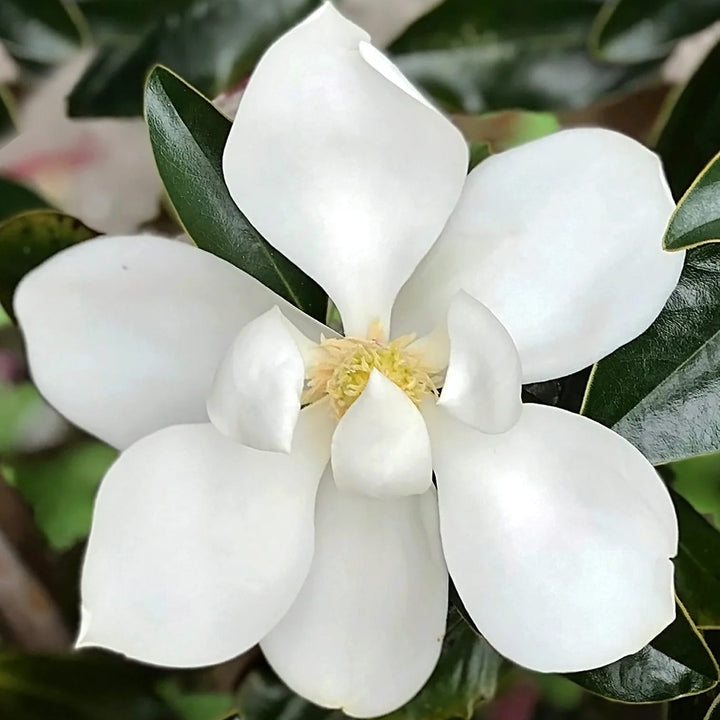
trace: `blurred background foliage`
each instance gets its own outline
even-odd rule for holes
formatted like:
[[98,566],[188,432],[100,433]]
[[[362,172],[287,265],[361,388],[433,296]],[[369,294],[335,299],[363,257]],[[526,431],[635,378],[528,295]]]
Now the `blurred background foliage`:
[[[164,169],[162,144],[152,129],[172,115],[178,132],[165,141],[190,147],[212,178],[229,124],[220,111],[230,114],[245,81],[267,45],[319,4],[309,0],[0,0],[0,300],[4,309],[0,317],[0,719],[5,720],[285,720],[338,720],[343,714],[315,708],[283,687],[255,650],[219,667],[174,673],[141,666],[104,652],[70,652],[77,621],[79,571],[95,490],[116,452],[73,428],[44,403],[28,377],[20,335],[12,322],[12,291],[23,274],[58,250],[102,232],[150,227],[169,234],[181,233],[178,215],[191,236],[205,236],[213,252],[233,255],[226,232],[243,224],[219,186],[209,189],[177,184],[190,181]],[[668,247],[694,247],[679,287],[654,329],[598,365],[586,396],[589,372],[524,389],[525,399],[582,411],[623,433],[655,460],[673,492],[682,534],[677,564],[678,620],[637,655],[596,671],[565,677],[537,675],[506,664],[466,622],[460,602],[452,609],[441,661],[427,687],[408,705],[385,720],[604,720],[720,720],[716,691],[720,642],[720,334],[720,207],[720,163],[712,163],[684,199],[665,240]],[[472,146],[472,162],[566,126],[597,124],[621,130],[654,147],[662,157],[677,201],[720,149],[720,0],[347,0],[337,5],[375,35],[405,73],[451,115]],[[203,225],[177,200],[189,189],[213,200],[213,227]],[[691,388],[675,403],[701,432],[680,432],[676,414],[664,412],[676,387]],[[636,433],[653,422],[657,437],[681,437],[669,447]],[[161,190],[142,116],[144,106],[166,195]],[[167,71],[155,71],[145,91],[147,74],[156,63],[162,63],[202,94],[198,94]],[[628,387],[628,367],[645,367],[642,383]],[[324,296],[310,287],[311,312],[324,312]],[[138,211],[137,191],[149,206]],[[682,334],[671,333],[683,317]],[[205,138],[200,126],[216,129]]]

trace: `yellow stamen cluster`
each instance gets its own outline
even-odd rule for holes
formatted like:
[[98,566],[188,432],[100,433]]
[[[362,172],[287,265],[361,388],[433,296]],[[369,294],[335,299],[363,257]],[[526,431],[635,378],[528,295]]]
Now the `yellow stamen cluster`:
[[420,357],[407,349],[415,337],[405,336],[384,344],[374,339],[364,340],[353,338],[324,339],[318,347],[318,360],[309,372],[303,401],[306,405],[328,396],[338,417],[342,416],[361,394],[366,386],[372,370],[376,369],[392,381],[418,406],[425,395],[437,392],[432,373],[423,363]]

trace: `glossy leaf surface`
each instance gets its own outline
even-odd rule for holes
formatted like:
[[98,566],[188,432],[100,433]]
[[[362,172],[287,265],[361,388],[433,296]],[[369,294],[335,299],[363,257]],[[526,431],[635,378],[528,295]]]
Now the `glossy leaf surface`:
[[7,313],[13,318],[12,299],[16,287],[25,274],[61,250],[94,237],[98,234],[76,219],[58,212],[47,210],[33,210],[13,217],[0,224],[0,302]]
[[664,247],[675,250],[692,247],[710,242],[720,242],[720,155],[716,155],[696,179],[681,199],[671,219],[664,238]]
[[690,251],[678,285],[655,323],[642,335],[599,362],[595,367],[584,401],[583,413],[615,430],[639,448],[652,463],[659,464],[720,450],[720,245],[707,245]]
[[606,5],[606,10],[599,15],[593,34],[593,44],[601,58],[614,62],[641,62],[649,59],[665,57],[672,49],[676,41],[684,36],[701,30],[720,18],[720,0],[637,0],[620,0]]
[[704,628],[720,628],[720,532],[699,514],[682,496],[673,491],[672,495],[678,517],[680,532],[679,550],[675,562],[675,571],[676,590],[683,602],[689,614],[697,625]]
[[125,116],[142,114],[143,83],[147,72],[156,62],[166,65],[208,96],[214,97],[246,78],[263,52],[276,37],[307,15],[318,3],[314,0],[196,0],[183,9],[165,14],[130,44],[109,45],[101,51],[69,96],[69,114],[76,116]]
[[230,127],[230,121],[193,89],[165,68],[156,68],[149,77],[146,92],[146,116],[157,165],[165,187],[179,217],[190,236],[198,246],[234,264],[301,309],[319,319],[324,319],[326,310],[326,296],[319,286],[265,241],[240,211],[230,196],[224,181],[222,170],[222,153]]
[[718,666],[700,635],[682,606],[678,605],[676,620],[654,640],[639,652],[600,669],[579,673],[567,674],[569,678],[585,689],[605,697],[625,702],[658,702],[707,691],[718,683]]

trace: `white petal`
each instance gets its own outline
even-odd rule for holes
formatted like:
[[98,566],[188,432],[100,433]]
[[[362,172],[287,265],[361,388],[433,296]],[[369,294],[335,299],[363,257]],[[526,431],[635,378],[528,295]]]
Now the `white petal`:
[[543,672],[579,671],[602,666],[641,649],[675,618],[672,557],[677,550],[677,522],[668,493],[654,469],[636,449],[614,432],[584,417],[548,406],[524,405],[522,417],[512,430],[502,435],[483,435],[431,407],[427,411],[438,487],[443,547],[448,567],[464,605],[481,632],[500,653],[522,665]]
[[378,320],[387,332],[391,305],[399,289],[438,236],[460,195],[467,168],[467,147],[458,130],[425,101],[393,64],[367,43],[368,35],[326,4],[273,45],[260,62],[244,94],[225,149],[224,164],[225,180],[236,203],[268,241],[324,287],[341,311],[346,334],[365,336],[371,322]]
[[207,421],[205,401],[224,352],[245,323],[277,304],[304,333],[319,337],[322,327],[243,272],[215,256],[184,243],[151,236],[101,238],[77,245],[54,256],[24,278],[15,294],[15,309],[26,341],[32,377],[45,398],[76,425],[121,449],[143,436],[172,424]]
[[333,436],[331,457],[335,481],[340,489],[376,497],[388,495],[407,495],[425,493],[432,483],[432,467],[430,441],[424,420],[418,409],[402,390],[378,370],[373,370],[365,389],[341,419]]
[[440,321],[453,295],[461,288],[488,306],[510,333],[520,353],[525,383],[568,375],[596,361],[643,332],[657,316],[677,282],[685,254],[664,252],[660,243],[674,205],[657,156],[628,137],[603,129],[576,129],[558,133],[499,154],[481,163],[470,175],[461,200],[444,233],[401,292],[394,313],[394,333],[425,332]]
[[339,707],[353,717],[375,717],[396,709],[417,693],[430,675],[438,659],[445,628],[447,605],[447,573],[442,555],[438,531],[435,488],[418,497],[373,499],[337,490],[330,472],[326,472],[319,489],[316,513],[316,550],[309,576],[291,610],[260,645],[275,671],[294,691],[324,707]]
[[84,618],[78,646],[101,646],[145,662],[174,667],[200,666],[225,661],[257,643],[284,615],[300,589],[311,564],[313,552],[313,510],[318,482],[327,461],[332,419],[326,408],[317,406],[301,414],[292,455],[252,450],[221,436],[211,424],[168,427],[140,441],[124,452],[108,473],[99,491],[82,580]]
[[217,372],[207,403],[208,416],[215,427],[226,436],[251,447],[261,450],[290,452],[295,427],[300,411],[305,372],[303,357],[286,320],[276,306],[243,327],[226,354]]
[[521,412],[521,385],[522,377],[519,357],[512,339],[507,331],[490,310],[462,290],[451,302],[447,320],[450,349],[449,365],[438,404],[458,419],[482,432],[499,433],[507,431],[517,422]]

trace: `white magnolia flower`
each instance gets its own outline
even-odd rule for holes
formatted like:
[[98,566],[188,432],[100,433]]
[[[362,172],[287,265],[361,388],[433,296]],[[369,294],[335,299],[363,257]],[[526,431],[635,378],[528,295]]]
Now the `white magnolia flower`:
[[25,277],[15,297],[35,380],[48,399],[76,424],[124,450],[99,491],[82,583],[84,616],[79,645],[111,648],[153,664],[191,666],[222,662],[259,642],[269,662],[291,687],[314,702],[360,717],[378,716],[408,701],[425,682],[438,660],[448,604],[448,570],[473,621],[502,655],[539,671],[576,671],[603,665],[638,650],[674,619],[672,557],[676,552],[677,524],[668,494],[650,464],[626,440],[586,418],[551,407],[520,404],[520,383],[559,377],[585,367],[641,333],[654,320],[676,283],[684,258],[661,251],[660,239],[673,206],[657,156],[626,137],[596,128],[566,131],[489,158],[466,178],[467,148],[459,132],[368,41],[366,34],[327,5],[276,42],[263,57],[245,92],[225,150],[224,171],[231,195],[267,240],[323,286],[342,313],[346,336],[337,336],[229,264],[194,247],[150,236],[101,238],[64,251]]

